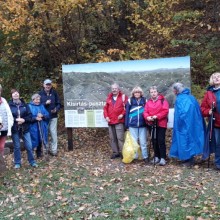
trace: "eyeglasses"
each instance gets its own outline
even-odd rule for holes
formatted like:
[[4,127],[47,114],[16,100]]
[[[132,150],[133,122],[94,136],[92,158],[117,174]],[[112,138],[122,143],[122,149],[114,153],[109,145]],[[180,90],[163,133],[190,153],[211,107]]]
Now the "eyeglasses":
[[211,78],[216,79],[220,78],[220,75],[216,75]]
[[140,91],[136,91],[133,93],[142,93]]

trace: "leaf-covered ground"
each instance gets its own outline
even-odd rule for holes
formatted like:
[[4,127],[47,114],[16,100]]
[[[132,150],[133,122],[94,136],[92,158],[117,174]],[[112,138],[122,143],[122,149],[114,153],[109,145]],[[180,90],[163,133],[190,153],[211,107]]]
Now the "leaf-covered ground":
[[71,152],[66,151],[67,145],[66,139],[64,135],[60,135],[59,147],[60,149],[58,157],[50,157],[49,163],[42,159],[38,161],[39,167],[34,169],[27,164],[25,152],[23,152],[23,167],[19,170],[14,170],[12,162],[12,155],[8,155],[6,158],[8,170],[1,179],[0,194],[0,219],[67,219],[72,220],[85,219],[134,219],[138,220],[153,219],[187,219],[191,220],[214,219],[220,219],[220,183],[219,179],[220,173],[211,168],[207,170],[207,164],[203,165],[197,165],[190,169],[181,167],[178,161],[169,161],[165,167],[146,165],[141,161],[135,161],[130,164],[123,164],[120,159],[110,160],[111,153],[108,143],[108,136],[106,130],[87,130],[80,129],[74,131],[74,143],[75,149]]

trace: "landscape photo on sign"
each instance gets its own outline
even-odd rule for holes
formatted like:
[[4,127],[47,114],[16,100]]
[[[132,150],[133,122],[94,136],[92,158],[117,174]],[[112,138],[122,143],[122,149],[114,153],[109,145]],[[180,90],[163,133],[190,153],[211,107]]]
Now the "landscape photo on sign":
[[[190,67],[190,56],[180,57],[154,59],[130,61],[123,61],[99,63],[78,64],[64,65],[62,67],[63,79],[64,101],[65,115],[71,113],[70,115],[75,115],[74,118],[77,127],[87,127],[90,119],[89,127],[97,127],[95,112],[99,109],[98,113],[103,109],[105,102],[107,96],[111,90],[111,86],[114,82],[118,83],[122,92],[129,96],[130,96],[132,90],[135,86],[139,86],[143,89],[145,98],[149,98],[149,90],[150,86],[155,85],[158,87],[158,91],[163,94],[168,101],[171,109],[174,107],[175,97],[173,93],[172,86],[175,82],[182,82],[185,86],[189,88],[191,87]],[[103,128],[105,123],[103,118],[103,125],[98,118],[99,124]]]

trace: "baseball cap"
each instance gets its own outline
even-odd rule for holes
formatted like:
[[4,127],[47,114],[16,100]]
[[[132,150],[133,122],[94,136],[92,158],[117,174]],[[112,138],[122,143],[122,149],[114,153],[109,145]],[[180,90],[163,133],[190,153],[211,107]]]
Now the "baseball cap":
[[51,84],[53,82],[49,79],[45,79],[47,80],[44,80],[44,84]]

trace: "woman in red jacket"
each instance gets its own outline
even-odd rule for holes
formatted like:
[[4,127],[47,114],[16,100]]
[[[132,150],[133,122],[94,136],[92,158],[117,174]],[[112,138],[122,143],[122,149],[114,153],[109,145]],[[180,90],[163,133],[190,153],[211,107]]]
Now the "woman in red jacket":
[[150,93],[151,98],[146,102],[145,109],[143,114],[147,124],[151,126],[152,126],[154,121],[157,120],[157,126],[156,131],[157,129],[156,138],[156,143],[154,147],[154,158],[152,162],[157,163],[159,163],[159,165],[164,166],[166,163],[165,158],[166,160],[166,153],[165,136],[167,125],[168,120],[167,119],[169,111],[169,105],[167,101],[163,96],[158,93],[157,88],[156,86],[152,86],[149,91]]
[[[208,147],[214,148],[209,150],[216,152],[215,153],[215,163],[216,169],[220,170],[220,72],[216,72],[211,75],[210,80],[210,85],[208,88],[203,100],[202,101],[201,107],[202,115],[205,117],[210,117],[213,110],[215,120],[214,121],[214,138],[211,139],[211,143],[208,144],[211,146],[205,146]],[[214,109],[211,108],[214,103]]]

